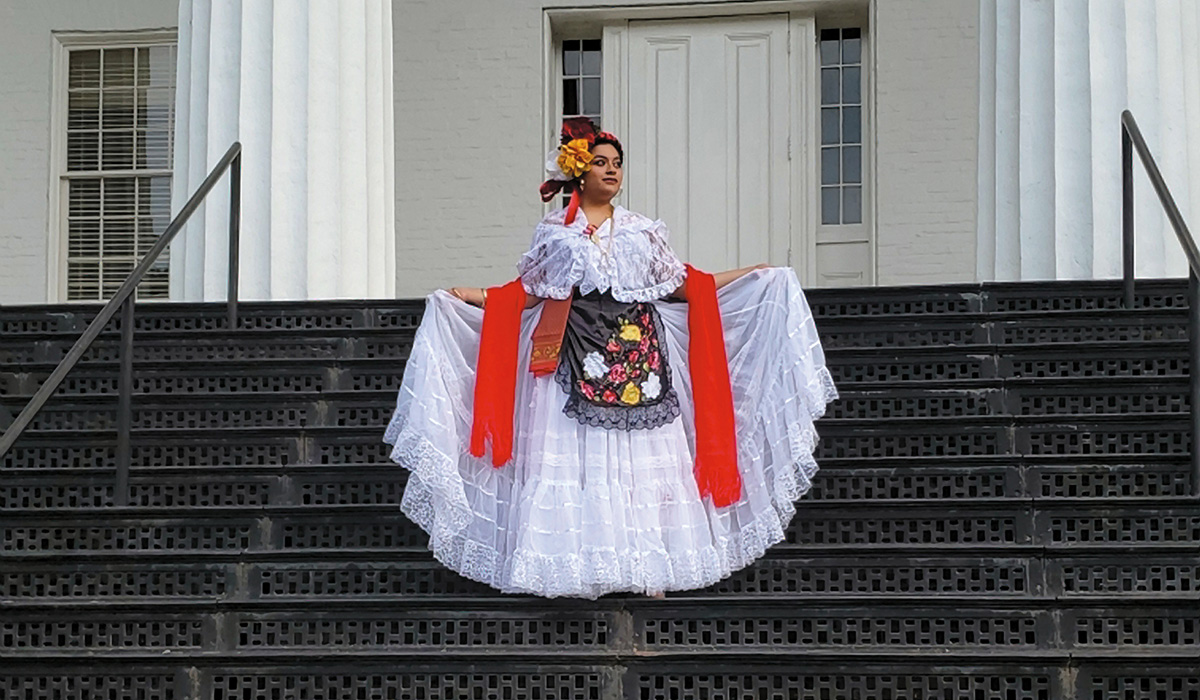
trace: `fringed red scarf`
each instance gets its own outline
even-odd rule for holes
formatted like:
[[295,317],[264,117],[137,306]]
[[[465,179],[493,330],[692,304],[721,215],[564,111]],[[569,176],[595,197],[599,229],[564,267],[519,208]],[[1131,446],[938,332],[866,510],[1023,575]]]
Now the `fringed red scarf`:
[[[741,497],[741,482],[737,462],[736,435],[731,387],[714,277],[689,266],[685,284],[688,303],[689,350],[688,354],[695,409],[696,456],[694,470],[701,497],[710,496],[717,507],[732,505]],[[470,453],[481,458],[485,455],[485,441],[491,440],[493,465],[500,468],[511,459],[513,451],[513,425],[521,315],[525,304],[525,293],[520,278],[501,286],[489,289],[477,365],[473,422]],[[539,373],[545,373],[545,367],[538,367]]]
[[513,449],[513,415],[517,373],[520,324],[526,298],[522,282],[519,278],[502,286],[489,288],[487,297],[476,369],[476,383],[474,393],[473,424],[470,448],[471,454],[481,458],[485,455],[485,439],[491,440],[493,465],[499,467],[511,460]]

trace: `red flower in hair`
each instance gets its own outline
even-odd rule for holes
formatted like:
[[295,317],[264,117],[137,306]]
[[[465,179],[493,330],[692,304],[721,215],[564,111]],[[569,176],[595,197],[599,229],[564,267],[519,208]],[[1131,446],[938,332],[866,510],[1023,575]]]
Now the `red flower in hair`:
[[588,117],[572,117],[563,121],[561,135],[562,133],[562,143],[567,143],[572,140],[579,139],[586,139],[589,144],[594,144],[596,136],[596,130],[594,125]]

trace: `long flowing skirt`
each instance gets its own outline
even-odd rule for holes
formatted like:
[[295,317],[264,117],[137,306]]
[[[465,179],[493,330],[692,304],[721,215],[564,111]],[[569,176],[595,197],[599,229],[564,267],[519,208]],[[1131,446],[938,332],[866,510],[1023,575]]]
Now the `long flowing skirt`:
[[742,491],[740,501],[721,509],[699,496],[693,473],[694,406],[688,362],[687,304],[656,301],[682,415],[660,428],[623,430],[584,425],[562,413],[567,396],[552,375],[538,377],[527,371],[533,334],[542,306],[523,312],[514,427],[514,458],[500,469],[468,453],[482,311],[441,290],[431,294],[408,361],[394,414],[383,440],[394,447],[390,457],[411,472],[401,509],[430,535],[429,546],[436,558],[453,570],[505,592],[593,598],[616,591],[652,593],[705,587],[754,561],[780,540],[818,466],[812,457],[817,437],[814,422],[836,396],[809,307],[791,268],[769,268],[748,274],[718,291],[733,393]]

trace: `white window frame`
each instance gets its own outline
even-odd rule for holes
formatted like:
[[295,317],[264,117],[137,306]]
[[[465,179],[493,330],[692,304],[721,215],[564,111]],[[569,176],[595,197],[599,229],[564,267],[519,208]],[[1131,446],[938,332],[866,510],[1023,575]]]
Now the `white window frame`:
[[[69,69],[69,52],[74,50],[107,49],[178,44],[178,31],[174,28],[157,28],[141,30],[88,32],[53,32],[52,38],[48,203],[47,230],[47,298],[50,303],[95,304],[98,300],[68,300],[67,256],[68,238],[66,231],[68,197],[66,191],[68,179],[66,158]],[[145,169],[128,172],[139,176],[172,174],[170,170]],[[119,176],[124,171],[112,171]]]
[[[589,38],[602,31],[602,112],[606,128],[619,135],[629,132],[625,107],[630,100],[623,79],[627,67],[622,65],[628,39],[629,20],[670,19],[786,13],[790,14],[790,59],[797,68],[791,75],[794,111],[791,130],[799,142],[789,143],[793,187],[802,193],[792,199],[790,260],[803,263],[795,268],[804,285],[817,285],[816,252],[817,240],[868,239],[870,248],[869,279],[863,280],[865,286],[875,285],[878,275],[875,184],[877,172],[873,146],[876,134],[874,49],[877,0],[761,0],[745,3],[715,2],[669,5],[630,5],[583,8],[546,9],[543,13],[543,76],[545,152],[556,146],[561,104],[561,43],[564,38]],[[821,227],[820,222],[820,75],[818,29],[849,25],[862,29],[863,71],[863,224]]]
[[[821,243],[867,243],[870,257],[866,278],[860,286],[875,286],[878,275],[877,237],[875,223],[875,168],[873,143],[875,131],[874,94],[875,69],[872,64],[874,33],[868,19],[856,14],[840,14],[831,16],[820,15],[813,30],[813,41],[807,55],[812,62],[806,72],[812,79],[812,88],[808,97],[811,101],[804,111],[812,115],[812,121],[807,130],[812,142],[811,186],[806,188],[811,199],[806,205],[812,214],[810,218],[811,241],[804,248],[807,257],[805,274],[806,284],[818,285],[816,264],[817,260],[816,249]],[[821,224],[822,212],[821,185],[821,91],[820,36],[821,29],[856,28],[861,29],[862,103],[861,107],[862,149],[862,201],[861,222],[856,224]]]

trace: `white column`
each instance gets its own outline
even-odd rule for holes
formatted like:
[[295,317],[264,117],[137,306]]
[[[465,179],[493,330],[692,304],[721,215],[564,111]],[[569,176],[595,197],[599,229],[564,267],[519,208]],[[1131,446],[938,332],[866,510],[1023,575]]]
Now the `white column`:
[[[395,290],[393,89],[390,3],[386,0],[181,0],[173,204],[177,212],[234,140],[242,141],[242,203],[239,282],[242,300],[391,297]],[[227,278],[228,178],[220,183],[171,249],[172,297],[179,300],[224,300]]]
[[[1184,216],[1194,228],[1200,209],[1200,54],[1194,39],[1200,12],[1191,0],[999,0],[981,3],[981,88],[979,169],[979,235],[994,239],[980,242],[977,268],[981,279],[1066,279],[1119,276],[1121,268],[1120,112],[1127,107],[1134,113]],[[1139,162],[1135,172],[1136,269],[1141,276],[1183,275],[1186,271],[1181,250]]]

